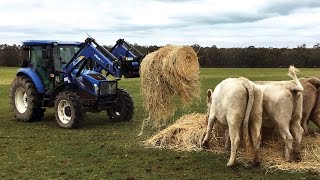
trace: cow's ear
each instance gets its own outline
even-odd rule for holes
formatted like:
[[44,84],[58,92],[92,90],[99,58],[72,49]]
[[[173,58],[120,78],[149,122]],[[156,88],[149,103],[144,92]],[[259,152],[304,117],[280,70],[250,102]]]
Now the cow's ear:
[[210,89],[208,89],[207,94],[207,103],[211,102],[212,98],[212,90]]

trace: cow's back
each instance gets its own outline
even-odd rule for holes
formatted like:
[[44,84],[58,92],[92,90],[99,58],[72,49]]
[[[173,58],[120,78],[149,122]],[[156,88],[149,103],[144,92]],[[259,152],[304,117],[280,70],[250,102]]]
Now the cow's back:
[[243,120],[246,111],[247,105],[247,97],[248,99],[247,91],[245,87],[239,79],[230,78],[221,82],[217,87],[213,93],[213,98],[214,98],[213,102],[216,108],[215,107],[216,113],[216,115],[220,122],[224,124],[228,124],[226,118],[229,117],[238,117],[235,119]]
[[280,118],[291,119],[292,113],[294,108],[293,95],[290,90],[278,85],[264,85],[263,89],[263,126],[266,127],[270,127],[274,126],[274,120],[275,122],[277,118]]

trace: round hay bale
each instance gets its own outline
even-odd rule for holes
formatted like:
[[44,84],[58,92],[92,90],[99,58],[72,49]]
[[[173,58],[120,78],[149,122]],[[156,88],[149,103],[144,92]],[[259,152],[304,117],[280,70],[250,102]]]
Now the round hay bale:
[[169,45],[164,47],[163,47],[158,50],[147,55],[142,61],[140,69],[141,83],[141,93],[143,98],[144,106],[149,115],[148,121],[150,121],[152,126],[156,128],[162,127],[167,122],[169,117],[173,115],[176,109],[174,102],[175,97],[181,101],[184,106],[189,105],[193,99],[200,99],[199,64],[197,56],[193,49],[188,46],[175,46]]
[[193,98],[199,98],[200,87],[199,84],[199,64],[198,59],[196,54],[192,48],[188,46],[172,46],[172,49],[168,53],[163,60],[163,65],[162,69],[163,75],[168,83],[171,87],[181,98],[183,104],[187,104],[192,101]]
[[147,55],[144,59],[141,64],[140,70],[141,82],[141,92],[144,102],[144,106],[146,110],[149,114],[150,118],[155,119],[153,126],[158,127],[162,126],[164,120],[166,116],[175,113],[175,107],[173,103],[173,99],[174,93],[170,88],[166,88],[167,86],[166,82],[162,77],[162,62],[161,57],[159,60],[159,55],[155,52],[154,52]]
[[[320,172],[320,134],[315,133],[314,135],[303,137],[301,150],[302,162],[286,162],[283,157],[284,147],[284,143],[280,137],[276,135],[278,133],[272,133],[268,134],[262,134],[262,136],[273,136],[264,138],[261,145],[260,152],[261,165],[269,169],[274,170],[280,169],[281,170],[295,171],[299,172],[304,171],[311,171]],[[144,141],[142,144],[148,148],[156,148],[171,149],[179,151],[198,151],[203,149],[200,146],[207,127],[207,120],[205,114],[187,114],[178,119],[175,123]],[[219,154],[227,152],[224,148],[225,143],[224,132],[225,128],[215,122],[210,141],[208,150]],[[249,162],[251,159],[243,148],[239,148],[238,161],[243,162]]]

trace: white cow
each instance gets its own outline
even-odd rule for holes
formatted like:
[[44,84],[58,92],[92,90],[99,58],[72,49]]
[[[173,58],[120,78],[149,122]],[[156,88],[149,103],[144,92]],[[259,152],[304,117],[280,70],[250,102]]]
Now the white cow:
[[[297,78],[296,74],[297,68],[290,66],[288,75],[294,80],[292,81],[267,81],[255,82],[263,91],[263,127],[277,127],[280,134],[285,143],[285,160],[290,162],[292,153],[293,151],[294,155],[294,160],[301,161],[300,150],[300,145],[302,138],[303,133],[303,129],[301,126],[302,112],[303,98],[302,94],[303,88],[301,84]],[[293,149],[293,142],[294,142],[295,146]]]
[[[228,145],[229,136],[231,141],[231,154],[227,166],[233,166],[236,161],[236,154],[240,141],[241,129],[247,149],[251,143],[254,150],[254,163],[258,163],[258,150],[260,146],[261,138],[260,132],[262,123],[262,91],[258,88],[249,80],[241,77],[242,78],[228,78],[217,85],[213,93],[210,88],[207,92],[208,122],[206,135],[202,142],[202,147],[207,147],[209,142],[210,137],[214,122],[217,120],[222,124],[227,125],[228,129],[226,131],[226,145]],[[249,136],[249,129],[250,130],[251,140]]]

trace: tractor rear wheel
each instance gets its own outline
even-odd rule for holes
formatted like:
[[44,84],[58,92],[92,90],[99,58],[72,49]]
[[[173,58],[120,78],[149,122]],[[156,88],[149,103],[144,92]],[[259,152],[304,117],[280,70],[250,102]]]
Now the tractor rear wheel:
[[80,97],[76,94],[70,91],[61,91],[57,96],[55,100],[54,111],[55,109],[55,117],[57,122],[60,127],[69,129],[78,127],[81,122],[82,122],[83,118],[83,113],[81,109],[81,104]]
[[28,122],[39,121],[43,117],[45,109],[41,108],[42,98],[42,97],[38,92],[34,84],[30,78],[26,76],[19,76],[14,79],[14,80],[11,85],[9,96],[10,98],[10,102],[12,109],[13,112],[15,116],[19,121]]
[[117,92],[117,101],[112,107],[112,108],[107,110],[108,115],[110,120],[115,121],[127,121],[131,120],[134,113],[134,103],[131,96],[129,94],[126,90],[122,89],[118,89]]

